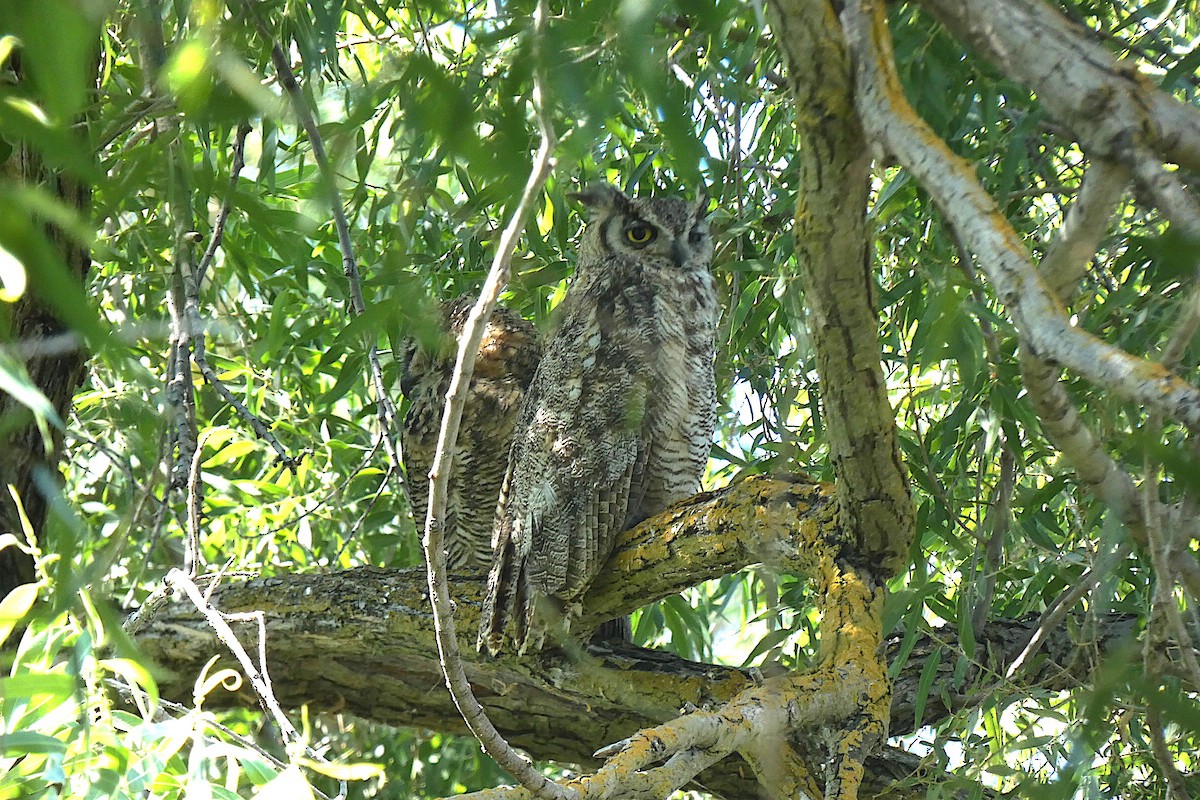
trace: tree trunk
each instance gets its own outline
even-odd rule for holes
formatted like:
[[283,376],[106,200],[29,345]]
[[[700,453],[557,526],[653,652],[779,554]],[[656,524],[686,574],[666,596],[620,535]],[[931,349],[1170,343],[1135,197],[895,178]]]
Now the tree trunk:
[[[81,383],[88,354],[70,337],[71,321],[58,319],[38,291],[52,291],[45,276],[65,274],[81,286],[91,265],[90,251],[53,224],[41,228],[30,222],[28,211],[9,200],[6,239],[21,246],[19,255],[29,279],[29,289],[9,310],[0,324],[0,335],[21,356],[30,380],[47,398],[60,419],[66,420],[75,391]],[[59,489],[58,470],[64,430],[50,425],[44,434],[30,409],[6,392],[0,395],[0,486],[12,486],[40,546],[47,519],[48,496]],[[4,179],[25,187],[41,187],[72,211],[84,213],[91,207],[91,189],[85,182],[46,165],[37,151],[24,142],[17,142],[2,166]],[[0,599],[18,585],[35,581],[33,558],[27,553],[13,546],[0,550]],[[20,514],[10,491],[0,491],[0,534],[11,533],[25,541]],[[14,65],[19,83],[24,77],[14,54]]]

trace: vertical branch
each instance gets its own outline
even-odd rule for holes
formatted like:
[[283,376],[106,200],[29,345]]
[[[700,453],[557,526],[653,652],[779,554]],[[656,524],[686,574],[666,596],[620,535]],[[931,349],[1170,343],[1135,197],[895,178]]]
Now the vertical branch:
[[822,388],[822,401],[837,488],[838,530],[861,560],[857,566],[829,558],[820,575],[823,611],[821,645],[822,667],[863,677],[855,714],[832,737],[826,798],[857,798],[867,757],[887,738],[892,688],[880,650],[886,580],[906,567],[916,524],[908,476],[901,457],[896,424],[881,363],[878,314],[874,298],[873,243],[866,216],[870,195],[871,154],[866,133],[857,113],[853,62],[833,4],[827,0],[775,0],[772,5],[795,99],[797,138],[804,143],[793,162],[799,169],[795,226],[796,254]]
[[[532,101],[540,129],[541,140],[520,200],[499,240],[490,271],[464,327],[451,380],[430,475],[430,487],[423,543],[439,654],[446,685],[462,717],[485,751],[532,793],[543,798],[572,798],[576,793],[548,780],[529,762],[516,753],[496,729],[474,695],[463,669],[446,577],[446,557],[443,543],[448,487],[454,448],[477,353],[488,321],[507,279],[517,241],[552,169],[557,139],[543,93],[540,62],[535,68]],[[547,10],[546,0],[539,0],[533,27],[535,58],[540,60]]]
[[914,509],[896,435],[896,424],[880,362],[879,318],[874,305],[870,238],[866,225],[871,157],[868,142],[855,111],[852,63],[832,4],[823,0],[778,0],[772,4],[795,98],[797,138],[804,143],[793,163],[799,170],[795,231],[796,253],[822,387],[821,397],[845,530],[855,532],[858,552],[880,565],[878,575],[890,575],[905,567],[915,527]]
[[[348,284],[351,309],[355,315],[361,315],[367,310],[361,287],[361,281],[350,233],[349,223],[337,191],[336,175],[325,149],[315,116],[299,85],[286,53],[257,13],[252,0],[244,0],[244,8],[260,34],[271,45],[271,58],[278,78],[292,105],[295,115],[308,136],[313,156],[321,177],[321,187],[326,196],[341,251],[343,272]],[[402,476],[403,460],[398,441],[398,427],[395,407],[391,400],[383,373],[376,341],[372,337],[367,343],[367,357],[370,367],[375,397],[377,415],[381,426],[383,444],[390,460],[389,468],[394,475]]]
[[[199,480],[198,431],[194,382],[191,373],[193,332],[187,311],[187,277],[191,272],[192,249],[196,236],[192,231],[192,212],[189,171],[183,164],[179,146],[180,127],[178,119],[170,115],[154,118],[152,125],[156,133],[168,137],[168,210],[173,231],[172,268],[167,296],[170,331],[166,401],[171,410],[169,444],[163,455],[172,459],[164,499],[173,490],[186,488],[188,508],[183,569],[190,576],[196,576],[199,568],[199,513],[203,500],[203,483]],[[162,26],[162,10],[160,0],[147,0],[138,18],[142,51],[142,70],[146,77],[147,102],[151,102],[167,58]]]

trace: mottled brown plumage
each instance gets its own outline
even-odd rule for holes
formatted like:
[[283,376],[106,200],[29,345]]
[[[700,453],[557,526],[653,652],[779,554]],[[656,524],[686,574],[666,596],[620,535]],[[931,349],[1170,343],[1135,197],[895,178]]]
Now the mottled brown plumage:
[[[483,336],[465,406],[450,475],[444,539],[449,570],[464,573],[486,573],[491,563],[493,521],[517,413],[540,357],[539,337],[533,325],[505,307],[496,307]],[[440,330],[446,333],[430,347],[409,339],[401,352],[402,388],[410,404],[401,436],[417,526],[425,525],[429,489],[428,474],[434,456],[448,389],[457,353],[457,343],[476,298],[464,295],[441,306]]]
[[709,269],[713,249],[704,218],[708,202],[687,202],[678,198],[631,199],[612,187],[600,186],[576,196],[593,214],[582,239],[576,272],[558,312],[560,325],[547,344],[518,419],[496,519],[493,559],[479,634],[479,648],[495,655],[504,648],[506,638],[520,651],[541,648],[547,622],[570,621],[574,607],[608,557],[618,533],[698,490],[715,423],[714,337],[718,314],[715,284]]

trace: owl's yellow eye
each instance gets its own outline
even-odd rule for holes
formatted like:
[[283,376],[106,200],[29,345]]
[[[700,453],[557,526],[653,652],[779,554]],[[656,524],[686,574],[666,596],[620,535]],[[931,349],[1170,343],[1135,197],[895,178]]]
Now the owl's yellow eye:
[[656,237],[657,233],[653,227],[643,222],[634,222],[625,227],[625,235],[628,241],[636,245],[645,245],[653,241]]

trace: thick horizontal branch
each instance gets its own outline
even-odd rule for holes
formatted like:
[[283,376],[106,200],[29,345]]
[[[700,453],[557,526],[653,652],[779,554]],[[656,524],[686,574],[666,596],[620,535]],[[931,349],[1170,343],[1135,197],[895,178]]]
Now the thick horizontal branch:
[[807,476],[793,475],[789,481],[751,476],[723,490],[696,495],[620,536],[612,557],[593,585],[584,603],[583,629],[593,628],[602,622],[714,578],[730,574],[752,564],[765,564],[780,572],[805,573],[811,570],[816,541],[837,536],[833,484],[812,482]]
[[[380,722],[458,733],[466,731],[443,684],[436,653],[424,571],[363,568],[335,573],[265,577],[224,585],[213,591],[212,603],[226,613],[262,610],[266,621],[268,666],[276,695],[283,707],[339,711]],[[593,645],[576,661],[554,650],[536,659],[482,659],[465,647],[468,678],[499,731],[536,758],[591,765],[594,750],[676,717],[681,707],[717,708],[754,685],[744,669],[690,662],[673,655],[627,645],[618,647]],[[705,579],[765,561],[784,571],[804,566],[799,546],[826,515],[828,485],[751,479],[721,492],[697,496],[624,535],[613,559],[646,594],[630,597],[610,578],[596,586],[593,622]],[[158,665],[162,696],[189,703],[195,676],[222,645],[191,603],[168,601],[144,610],[131,632],[146,655]],[[962,650],[952,631],[918,634],[910,649],[899,639],[889,643],[889,652],[910,651],[894,689],[892,735],[911,731],[921,670],[940,647],[943,668],[952,671]],[[1037,621],[1008,623],[993,621],[974,650],[983,661],[966,670],[956,687],[979,687],[989,675],[1001,674],[1020,651]],[[1018,677],[1022,682],[1063,689],[1086,677],[1087,665],[1075,660],[1078,650],[1061,630],[1043,647],[1046,658]],[[754,781],[747,764],[729,758],[701,776],[702,783],[729,796],[752,797]],[[465,639],[477,623],[482,587],[477,579],[453,577],[452,590]],[[891,749],[867,764],[880,792],[889,778],[910,775],[917,765],[912,757]],[[932,723],[972,701],[971,688],[938,691],[926,699],[923,723]],[[255,705],[254,697],[210,696],[207,706]],[[1128,631],[1118,626],[1102,626],[1101,652]],[[232,624],[247,647],[257,648],[255,625]]]

